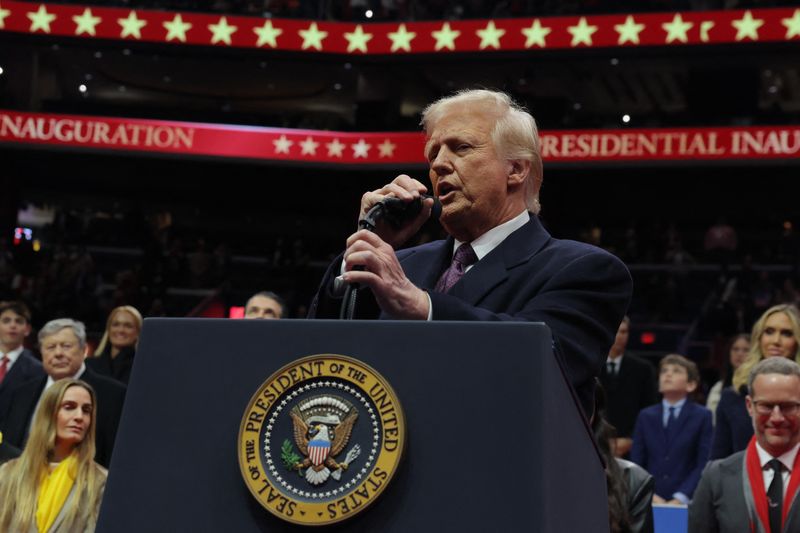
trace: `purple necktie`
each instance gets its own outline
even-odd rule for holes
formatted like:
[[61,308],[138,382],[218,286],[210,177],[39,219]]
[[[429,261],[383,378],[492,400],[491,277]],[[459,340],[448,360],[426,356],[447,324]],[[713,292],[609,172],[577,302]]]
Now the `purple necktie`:
[[475,263],[478,259],[474,251],[469,243],[464,243],[459,246],[455,253],[450,266],[442,275],[436,284],[435,291],[445,293],[449,291],[461,278],[464,274],[467,267]]

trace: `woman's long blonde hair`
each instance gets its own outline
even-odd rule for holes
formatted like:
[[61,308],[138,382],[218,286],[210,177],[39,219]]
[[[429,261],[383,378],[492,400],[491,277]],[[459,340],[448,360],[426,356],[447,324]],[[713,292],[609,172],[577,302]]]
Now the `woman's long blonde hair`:
[[94,357],[99,357],[106,348],[108,343],[109,333],[111,324],[115,316],[120,312],[126,312],[132,315],[137,326],[137,330],[140,335],[143,323],[143,318],[140,312],[133,306],[123,305],[125,306],[118,306],[111,311],[107,320],[106,328],[104,333],[94,352]]
[[792,304],[780,304],[767,309],[755,323],[752,329],[750,341],[750,347],[749,352],[745,360],[735,372],[733,378],[732,383],[735,390],[739,392],[742,386],[746,384],[750,372],[755,365],[764,358],[761,348],[760,340],[765,328],[765,323],[770,316],[777,313],[782,313],[786,315],[791,323],[793,332],[797,345],[794,356],[794,361],[800,363],[800,311]]
[[49,467],[56,445],[58,412],[67,389],[78,386],[88,390],[92,403],[91,421],[84,440],[75,447],[78,455],[77,473],[73,490],[75,498],[65,517],[65,531],[83,530],[86,524],[97,519],[93,514],[98,507],[103,485],[103,477],[99,468],[94,463],[95,450],[96,396],[91,386],[81,380],[63,379],[56,382],[46,390],[34,415],[29,437],[21,456],[5,465],[4,474],[0,480],[0,531],[28,531],[34,526],[40,484],[49,471]]

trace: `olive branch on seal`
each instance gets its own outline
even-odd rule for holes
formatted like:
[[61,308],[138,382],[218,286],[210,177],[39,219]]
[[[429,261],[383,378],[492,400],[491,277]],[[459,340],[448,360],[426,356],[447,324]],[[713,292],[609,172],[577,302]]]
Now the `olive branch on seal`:
[[290,470],[293,470],[295,466],[301,459],[301,457],[295,453],[294,449],[289,439],[285,439],[281,447],[281,459],[285,467]]

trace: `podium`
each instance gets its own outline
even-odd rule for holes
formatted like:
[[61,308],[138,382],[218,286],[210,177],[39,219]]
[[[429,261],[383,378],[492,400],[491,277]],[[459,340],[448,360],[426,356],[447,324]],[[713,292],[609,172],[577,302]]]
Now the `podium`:
[[289,320],[146,319],[144,325],[114,451],[97,532],[308,532],[308,528],[278,519],[260,505],[246,487],[239,466],[237,442],[241,421],[252,396],[273,372],[291,362],[316,353],[350,356],[372,367],[391,384],[404,411],[408,434],[402,462],[383,493],[372,505],[349,520],[322,527],[325,531],[358,532],[604,532],[608,531],[606,484],[603,468],[582,415],[552,353],[550,332],[544,324],[522,323]]

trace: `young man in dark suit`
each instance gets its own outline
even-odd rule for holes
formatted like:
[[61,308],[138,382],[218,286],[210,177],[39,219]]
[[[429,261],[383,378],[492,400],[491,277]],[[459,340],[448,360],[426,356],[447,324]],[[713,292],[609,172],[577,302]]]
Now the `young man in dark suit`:
[[606,363],[599,376],[606,395],[606,411],[608,420],[616,430],[613,451],[617,457],[626,457],[632,446],[632,436],[637,416],[641,410],[658,402],[658,397],[654,369],[650,363],[633,355],[625,353],[629,338],[630,321],[627,315],[620,324],[616,336],[615,341],[610,350]]
[[699,372],[695,363],[680,355],[672,354],[661,359],[659,375],[659,390],[663,396],[662,402],[647,408],[640,412],[634,429],[631,459],[652,474],[655,479],[654,503],[687,505],[692,496],[709,457],[712,434],[712,416],[709,410],[691,400],[688,396],[695,391],[699,383]]
[[794,533],[800,530],[800,500],[797,496],[800,488],[800,401],[800,365],[784,357],[772,357],[762,360],[752,368],[748,381],[749,394],[745,399],[755,433],[747,448],[726,458],[714,461],[704,471],[689,509],[689,533],[750,533]]
[[0,424],[12,391],[16,387],[32,379],[45,375],[41,362],[23,345],[25,338],[31,333],[31,312],[24,303],[17,301],[0,302]]
[[86,346],[85,328],[82,323],[71,319],[57,319],[47,323],[39,332],[39,340],[44,369],[47,374],[42,377],[33,379],[14,389],[0,429],[9,444],[22,448],[26,442],[31,421],[40,398],[46,388],[56,381],[65,378],[79,379],[85,381],[95,390],[97,402],[96,408],[96,461],[105,467],[109,465],[125,395],[124,385],[96,373],[85,366]]

